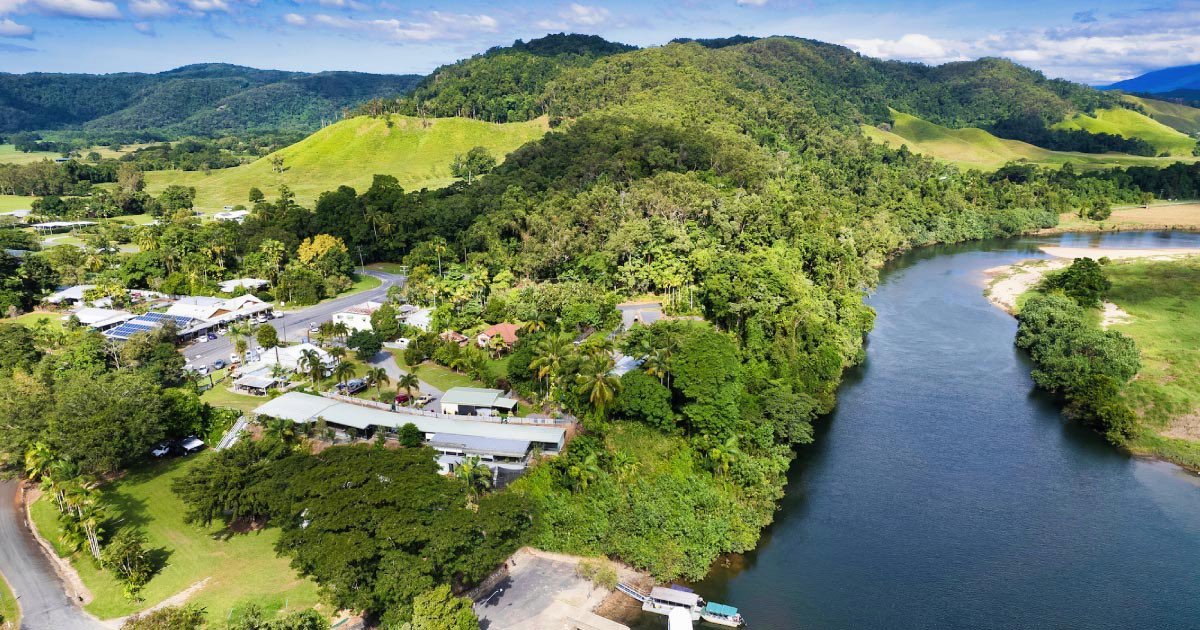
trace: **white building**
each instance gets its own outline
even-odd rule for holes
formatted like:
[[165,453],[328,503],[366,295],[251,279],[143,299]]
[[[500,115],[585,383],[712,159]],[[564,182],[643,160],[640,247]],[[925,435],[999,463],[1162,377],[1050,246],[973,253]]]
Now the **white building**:
[[240,223],[244,222],[245,218],[251,213],[247,210],[227,210],[213,214],[214,219],[225,221],[234,221]]
[[272,374],[274,366],[279,365],[284,372],[294,373],[303,371],[302,360],[306,350],[316,352],[326,370],[330,370],[338,364],[337,359],[324,350],[315,345],[307,343],[302,343],[296,345],[263,350],[257,361],[244,365],[238,372],[242,375]]
[[68,315],[59,318],[66,323],[73,316],[83,325],[99,331],[104,331],[124,323],[134,318],[133,314],[127,311],[102,308],[84,307]]
[[361,304],[359,304],[333,314],[332,320],[335,324],[339,323],[343,324],[352,331],[369,331],[373,329],[371,319],[371,315],[384,305],[382,303],[373,301],[368,301]]
[[400,314],[403,321],[407,325],[415,327],[424,332],[428,332],[431,326],[433,310],[429,308],[420,308],[410,305],[405,305],[400,308]]
[[252,291],[260,289],[270,284],[267,280],[254,278],[240,278],[225,281],[218,283],[218,286],[223,293],[232,293],[240,288]]

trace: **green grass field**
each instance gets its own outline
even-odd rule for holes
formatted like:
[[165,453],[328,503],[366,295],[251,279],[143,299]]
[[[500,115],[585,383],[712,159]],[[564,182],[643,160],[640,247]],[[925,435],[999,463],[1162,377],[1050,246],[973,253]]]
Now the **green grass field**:
[[1178,261],[1140,261],[1109,264],[1105,270],[1113,285],[1109,298],[1131,315],[1131,321],[1112,327],[1134,338],[1141,354],[1142,366],[1137,378],[1125,388],[1124,394],[1143,419],[1145,431],[1131,446],[1136,450],[1156,454],[1195,468],[1200,468],[1200,256]]
[[0,318],[0,322],[9,323],[18,323],[32,328],[43,318],[48,319],[48,325],[53,329],[62,329],[62,323],[61,318],[64,313],[59,313],[47,311],[35,311],[10,318]]
[[311,205],[322,192],[347,184],[362,193],[369,186],[375,173],[394,175],[406,190],[440,187],[452,183],[449,166],[456,154],[463,153],[476,146],[485,146],[499,159],[525,143],[541,137],[548,129],[545,118],[523,123],[497,124],[459,118],[429,119],[430,126],[426,129],[419,118],[393,116],[387,120],[380,118],[358,117],[336,123],[272,155],[283,158],[284,172],[274,172],[270,155],[244,166],[208,172],[160,171],[146,173],[147,190],[155,195],[171,183],[197,187],[196,208],[203,212],[217,212],[227,205],[246,204],[249,189],[256,186],[269,196],[273,196],[278,187],[285,184],[293,191],[301,204]]
[[951,129],[893,110],[894,124],[890,132],[866,124],[861,128],[869,139],[896,147],[906,144],[911,151],[949,162],[965,169],[994,170],[1009,162],[1024,161],[1050,166],[1056,166],[1070,162],[1081,168],[1095,168],[1134,165],[1166,165],[1179,160],[1194,161],[1189,150],[1187,158],[1158,158],[1134,156],[1116,153],[1098,154],[1052,151],[1019,141],[999,138],[984,130],[975,128]]
[[0,212],[5,212],[23,209],[30,209],[32,203],[37,197],[10,195],[0,195]]
[[1144,108],[1153,119],[1187,135],[1200,134],[1200,109],[1169,102],[1126,95],[1123,100],[1137,104]]
[[[234,610],[255,602],[272,611],[302,609],[318,604],[317,588],[311,581],[298,577],[285,558],[276,557],[273,546],[278,537],[278,530],[270,528],[259,531],[228,536],[220,527],[208,529],[183,523],[184,503],[169,489],[173,480],[188,473],[197,463],[212,455],[204,453],[192,457],[169,460],[136,472],[106,487],[104,495],[125,524],[139,527],[147,536],[149,549],[160,549],[167,554],[165,566],[143,590],[144,603],[134,604],[125,599],[117,582],[107,573],[98,570],[90,559],[76,556],[71,561],[95,598],[85,609],[103,619],[123,616],[157,603],[207,579],[207,583],[187,601],[206,607],[209,620],[223,620]],[[63,554],[57,539],[59,529],[55,507],[44,497],[33,505],[32,512],[40,532]]]
[[[26,153],[18,151],[10,144],[0,144],[0,163],[26,164],[47,159],[51,160],[61,157],[61,153],[51,152],[34,152]],[[124,146],[121,151],[113,151],[106,146],[84,149],[80,151],[81,155],[86,156],[93,151],[99,153],[102,158],[118,158],[139,148],[150,145],[144,144]]]
[[1059,129],[1079,129],[1094,133],[1107,133],[1129,138],[1140,138],[1150,143],[1160,152],[1165,151],[1174,157],[1191,157],[1196,144],[1195,140],[1163,123],[1138,112],[1122,108],[1096,110],[1094,116],[1080,113],[1069,119],[1053,126]]
[[[426,361],[419,366],[417,373],[419,379],[440,390],[445,391],[454,387],[486,387],[486,385],[454,370],[437,364],[431,361]],[[403,364],[402,357],[397,357],[398,363]]]
[[19,628],[20,610],[17,602],[6,581],[0,575],[0,627],[6,630]]

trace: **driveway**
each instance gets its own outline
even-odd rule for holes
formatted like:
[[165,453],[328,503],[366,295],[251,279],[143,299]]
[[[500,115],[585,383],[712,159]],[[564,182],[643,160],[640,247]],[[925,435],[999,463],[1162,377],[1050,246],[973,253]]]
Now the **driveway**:
[[[383,350],[369,361],[372,366],[384,368],[394,387],[402,375],[407,374],[407,370],[400,368],[391,351]],[[433,398],[424,408],[430,410],[439,410],[438,404],[444,392],[420,379],[418,389],[421,394],[429,395]]]
[[482,630],[558,630],[564,627],[576,627],[567,623],[570,618],[590,617],[590,611],[608,594],[607,590],[595,588],[589,581],[577,575],[575,562],[539,552],[535,555],[520,550],[514,557],[516,564],[490,594],[486,594],[474,605]]
[[[403,285],[406,277],[373,270],[366,270],[361,272],[380,279],[383,283],[377,288],[335,299],[293,312],[289,312],[269,322],[279,333],[280,340],[285,342],[298,341],[307,336],[310,323],[319,323],[330,320],[333,314],[351,306],[368,301],[383,301],[390,287]],[[189,363],[196,366],[209,365],[219,359],[228,362],[234,351],[232,341],[225,335],[204,343],[196,343],[183,347],[181,351]],[[257,344],[251,343],[251,347]]]
[[74,604],[68,596],[50,561],[25,525],[24,511],[18,504],[18,482],[10,480],[0,482],[0,571],[10,584],[21,609],[21,630],[105,630],[105,626],[86,614]]

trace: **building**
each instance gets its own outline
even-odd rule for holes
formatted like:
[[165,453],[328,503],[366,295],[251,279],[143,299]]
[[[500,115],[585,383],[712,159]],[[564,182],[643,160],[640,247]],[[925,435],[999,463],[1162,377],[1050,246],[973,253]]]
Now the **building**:
[[299,392],[288,392],[254,409],[252,414],[291,420],[298,424],[308,424],[322,420],[331,427],[354,430],[364,436],[379,430],[395,431],[405,424],[414,424],[422,433],[427,444],[439,453],[439,462],[444,472],[451,472],[464,457],[478,457],[489,464],[497,473],[501,470],[522,471],[534,452],[559,453],[566,443],[566,429],[554,426],[538,426],[511,424],[473,420],[468,417],[453,417],[403,409],[394,412]]
[[180,298],[170,305],[165,312],[150,312],[136,317],[105,333],[109,338],[122,341],[139,332],[145,332],[161,326],[169,320],[175,325],[180,339],[187,340],[210,333],[230,324],[269,314],[274,306],[250,294],[226,299],[201,296],[191,296]]
[[64,230],[69,230],[82,227],[97,225],[97,222],[91,221],[51,221],[49,222],[36,223],[31,225],[38,233],[51,233]]
[[74,317],[83,325],[98,331],[106,331],[135,318],[133,314],[127,311],[102,308],[84,307],[60,318],[64,323]]
[[372,301],[369,301],[350,307],[342,311],[337,312],[332,315],[332,321],[335,323],[343,323],[350,331],[371,331],[373,328],[371,320],[371,315],[382,307],[384,303]]
[[439,339],[451,343],[455,343],[460,346],[465,346],[469,343],[469,338],[456,331],[450,330],[446,330],[438,335]]
[[476,338],[477,344],[481,347],[487,347],[492,338],[498,336],[503,340],[505,347],[511,348],[517,341],[520,328],[517,324],[505,322],[493,325],[480,332]]
[[233,293],[239,289],[245,289],[249,291],[255,291],[264,287],[270,283],[267,280],[254,278],[240,278],[225,281],[218,283],[219,289],[224,293]]
[[244,222],[245,218],[251,213],[247,210],[226,210],[214,214],[213,217],[215,220],[226,221],[234,221],[240,223]]
[[303,358],[306,351],[316,352],[327,372],[332,370],[338,363],[337,358],[315,345],[308,343],[302,343],[296,345],[281,347],[263,352],[257,359],[241,367],[239,373],[244,376],[252,375],[267,376],[274,372],[277,364],[281,371],[289,373],[304,372]]
[[504,397],[505,392],[495,389],[460,387],[454,387],[445,392],[439,402],[441,413],[468,416],[491,416],[500,413],[510,415],[516,412],[519,401]]
[[234,381],[233,385],[236,390],[252,395],[266,395],[271,389],[275,389],[281,384],[279,379],[271,376],[253,375],[246,375],[239,378]]
[[400,317],[405,324],[416,328],[424,332],[429,332],[432,321],[432,309],[428,308],[422,308],[407,304],[401,306],[399,310]]
[[65,305],[69,306],[83,302],[85,292],[95,288],[96,285],[90,284],[84,284],[64,288],[57,291],[44,298],[44,302],[55,305]]

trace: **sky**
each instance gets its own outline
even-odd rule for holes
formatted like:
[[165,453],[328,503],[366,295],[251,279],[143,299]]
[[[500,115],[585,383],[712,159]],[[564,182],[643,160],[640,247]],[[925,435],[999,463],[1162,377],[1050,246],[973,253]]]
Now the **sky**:
[[349,70],[383,73],[424,73],[497,45],[557,32],[587,33],[638,46],[659,46],[676,37],[699,37],[793,35],[842,44],[871,56],[937,64],[986,56],[1005,57],[1053,76],[1099,85],[1167,66],[1200,63],[1200,0],[1149,2],[1127,1],[1026,0],[942,2],[923,0],[830,1],[826,0],[623,0],[560,0],[407,2],[403,0],[0,0],[0,72],[157,72],[192,63],[219,62],[298,71]]

